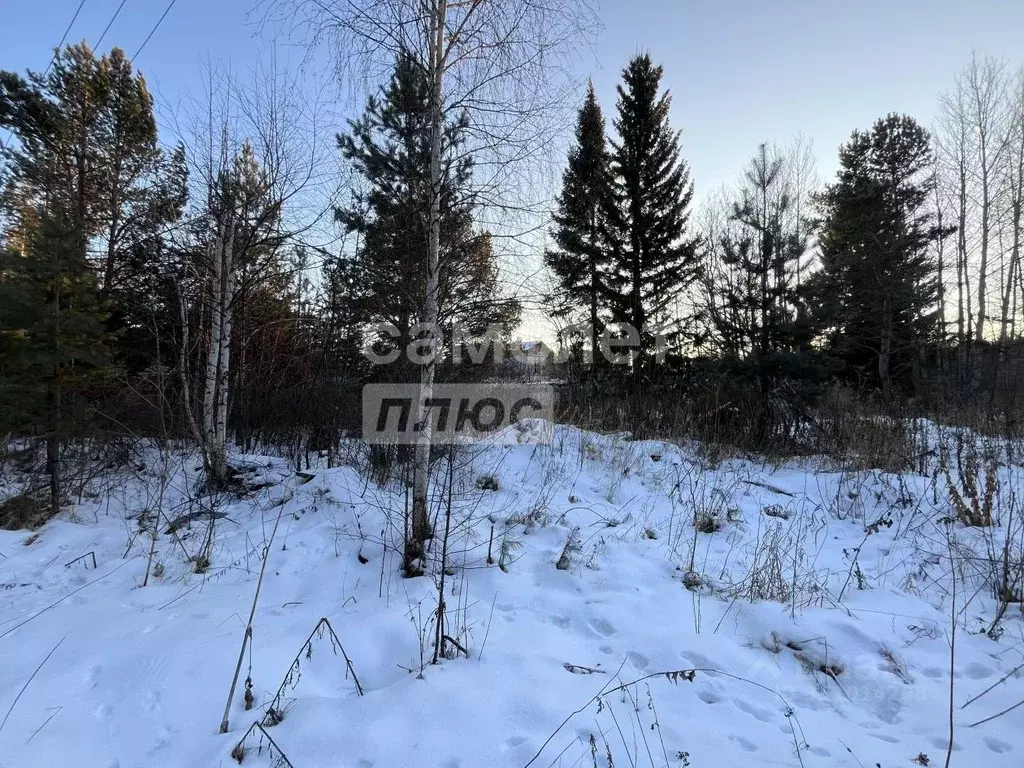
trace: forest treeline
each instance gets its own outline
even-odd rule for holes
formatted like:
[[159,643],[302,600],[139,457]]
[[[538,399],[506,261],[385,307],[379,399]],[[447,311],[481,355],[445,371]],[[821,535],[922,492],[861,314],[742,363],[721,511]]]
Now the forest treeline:
[[[107,435],[195,440],[211,484],[230,483],[227,447],[289,446],[293,451],[333,450],[340,436],[359,432],[359,391],[367,381],[417,381],[412,365],[373,366],[361,352],[365,345],[404,347],[421,337],[425,296],[433,296],[430,321],[479,333],[498,326],[512,343],[524,311],[480,214],[494,200],[475,164],[485,142],[468,109],[434,109],[440,80],[414,51],[397,51],[389,75],[355,118],[338,127],[335,150],[349,171],[329,205],[311,213],[303,194],[320,168],[270,87],[209,99],[205,116],[172,147],[160,143],[151,90],[119,48],[99,56],[83,43],[60,49],[45,73],[0,72],[0,128],[6,129],[0,174],[0,435],[8,445],[39,447],[52,511],[66,498],[69,458]],[[567,363],[542,371],[508,360],[457,371],[440,362],[436,376],[498,379],[551,374],[560,380],[561,415],[593,427],[722,439],[755,449],[797,443],[811,430],[826,429],[821,403],[871,402],[880,408],[949,413],[979,407],[1002,428],[1013,428],[1024,361],[1021,240],[1024,193],[1024,71],[977,57],[941,98],[938,124],[930,131],[909,115],[892,114],[855,129],[840,150],[837,177],[820,184],[808,143],[757,146],[740,180],[697,206],[683,142],[660,66],[643,53],[626,64],[609,120],[591,87],[582,102],[544,245],[533,240],[551,279],[545,305],[569,354]],[[594,354],[603,334],[618,335],[623,323],[640,331],[631,363],[613,366]],[[316,245],[310,229],[330,225],[344,245]],[[384,323],[396,334],[371,332]]]

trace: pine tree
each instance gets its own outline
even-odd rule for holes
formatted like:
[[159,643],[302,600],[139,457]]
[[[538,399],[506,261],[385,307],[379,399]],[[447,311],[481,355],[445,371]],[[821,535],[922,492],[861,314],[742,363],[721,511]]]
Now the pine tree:
[[714,300],[704,311],[725,354],[738,358],[752,356],[765,359],[775,352],[796,350],[805,340],[801,329],[802,307],[796,288],[795,274],[808,247],[807,239],[794,215],[793,200],[786,175],[785,159],[781,153],[762,144],[745,171],[738,199],[732,203],[729,215],[732,224],[717,242],[706,245],[718,258],[703,266],[709,293],[715,293]]
[[157,133],[152,99],[142,75],[133,72],[131,63],[120,48],[114,48],[111,53],[99,59],[97,72],[102,98],[96,119],[96,138],[100,150],[97,158],[99,174],[98,211],[105,247],[101,275],[101,288],[106,294],[117,286],[121,265],[134,245],[152,238],[161,227],[174,217],[173,200],[168,200],[160,195],[165,191],[156,181],[163,162],[163,154],[157,145]]
[[85,420],[79,395],[94,379],[107,373],[109,341],[105,332],[106,308],[100,304],[87,245],[100,230],[102,176],[101,147],[97,137],[98,116],[107,95],[98,63],[88,46],[81,44],[59,51],[47,76],[29,73],[28,79],[6,72],[0,73],[0,124],[13,132],[18,142],[4,151],[7,176],[2,199],[7,228],[3,235],[6,253],[1,268],[4,296],[0,329],[4,336],[0,369],[0,388],[4,393],[3,412],[16,422],[12,427],[21,433],[45,436],[51,512],[57,513],[63,496],[61,465],[62,444]]
[[[430,204],[430,86],[422,69],[410,56],[400,56],[391,79],[381,96],[369,98],[364,116],[349,123],[350,131],[337,137],[342,151],[365,183],[365,188],[354,195],[351,204],[336,211],[336,219],[359,236],[357,259],[366,288],[365,319],[393,324],[400,331],[399,346],[404,350],[420,317],[426,291],[427,263],[424,254],[428,236],[428,212]],[[446,124],[442,144],[442,176],[440,198],[440,230],[438,324],[444,327],[457,322],[479,332],[491,323],[513,323],[518,314],[518,304],[499,296],[497,268],[489,233],[475,231],[473,216],[475,204],[471,191],[473,161],[465,146],[465,119]]]
[[0,123],[10,128],[18,140],[4,152],[9,177],[3,189],[10,205],[33,204],[60,199],[75,222],[81,256],[92,260],[103,298],[110,299],[109,330],[122,335],[118,348],[133,370],[152,362],[155,347],[139,330],[169,321],[154,311],[167,300],[157,289],[162,275],[163,231],[178,218],[185,201],[184,158],[180,149],[168,159],[158,146],[152,99],[145,82],[118,47],[99,59],[83,42],[60,51],[46,75],[0,72]]
[[856,131],[840,151],[840,169],[837,180],[817,198],[822,221],[819,236],[822,269],[810,285],[820,308],[819,325],[830,351],[844,362],[848,373],[862,372],[889,397],[893,379],[906,380],[921,346],[935,340],[938,329],[936,262],[934,244],[954,231],[936,226],[927,202],[935,184],[930,134],[909,116],[892,114],[877,121],[869,132]]
[[555,298],[555,316],[578,315],[582,307],[588,318],[591,353],[595,367],[600,357],[598,350],[599,315],[606,302],[608,289],[606,281],[607,253],[601,231],[602,202],[608,194],[609,174],[609,158],[606,146],[604,119],[591,82],[584,103],[578,114],[574,146],[570,150],[554,217],[555,227],[553,235],[557,248],[546,251],[544,260],[556,277],[560,293]]
[[669,124],[670,94],[658,92],[664,68],[654,65],[647,53],[634,58],[623,72],[623,83],[618,88],[617,118],[613,123],[619,139],[612,141],[610,189],[603,206],[603,233],[609,246],[612,265],[609,279],[611,315],[615,321],[631,324],[640,335],[640,352],[634,362],[634,394],[638,393],[645,358],[651,351],[653,335],[649,326],[668,317],[672,302],[693,277],[697,241],[688,232],[693,188],[685,161],[681,157],[678,133]]
[[80,432],[88,422],[90,408],[81,396],[94,383],[108,374],[109,346],[104,327],[106,313],[99,300],[91,265],[81,257],[79,223],[75,215],[68,213],[61,201],[35,210],[23,209],[14,226],[5,235],[6,248],[0,250],[0,431],[42,435],[45,439],[52,515],[58,512],[63,498],[61,448],[64,441]]
[[718,367],[737,388],[757,392],[756,403],[752,403],[750,418],[758,438],[767,441],[780,435],[779,422],[804,406],[813,396],[826,371],[810,348],[810,330],[805,303],[795,280],[808,247],[808,237],[796,211],[786,154],[762,144],[748,165],[738,192],[738,199],[731,202],[722,231],[706,241],[701,273],[704,299],[699,316],[707,323],[710,335],[723,355]]

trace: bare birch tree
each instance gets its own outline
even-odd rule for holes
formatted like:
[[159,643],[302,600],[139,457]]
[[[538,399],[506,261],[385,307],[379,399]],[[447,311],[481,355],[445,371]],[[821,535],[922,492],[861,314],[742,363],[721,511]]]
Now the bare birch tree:
[[1011,91],[1011,116],[1007,150],[1006,222],[1010,250],[1003,289],[1000,337],[1001,343],[1016,337],[1016,325],[1021,273],[1022,226],[1024,226],[1024,151],[1024,65],[1015,74]]
[[975,175],[979,194],[979,254],[977,292],[977,317],[974,328],[976,342],[983,342],[987,319],[987,299],[994,207],[1002,185],[1008,137],[1005,64],[990,58],[980,60],[975,56],[966,72],[958,80],[957,88],[965,94],[966,114],[972,142],[973,158],[972,170]]
[[969,127],[965,97],[962,89],[958,88],[951,93],[940,96],[940,128],[938,135],[939,178],[944,196],[952,201],[951,207],[956,213],[957,238],[956,247],[957,319],[957,341],[962,350],[973,337],[972,330],[971,292],[969,271],[968,230],[973,192],[970,172],[972,159],[969,137]]
[[411,530],[406,546],[405,563],[407,574],[421,573],[425,543],[432,535],[428,506],[429,471],[432,436],[431,402],[440,341],[437,329],[443,140],[446,121],[459,117],[466,121],[466,149],[475,159],[474,192],[486,203],[499,205],[503,186],[509,182],[511,171],[542,153],[554,110],[564,106],[566,64],[578,39],[596,23],[588,0],[552,3],[542,0],[268,0],[265,17],[305,29],[312,44],[330,43],[342,76],[358,76],[371,83],[384,81],[398,55],[407,56],[422,68],[431,91],[429,202],[425,214],[429,236],[425,244],[426,284],[417,332],[422,364],[415,417],[418,433],[414,454]]
[[[817,171],[817,158],[814,152],[813,141],[801,133],[794,137],[791,143],[786,149],[786,160],[785,165],[792,202],[790,214],[792,218],[792,229],[799,240],[808,240],[812,228],[809,223],[812,194],[821,186]],[[795,278],[797,289],[801,286],[809,265],[802,260],[795,264],[796,271]]]
[[[190,298],[178,284],[183,336],[180,353],[180,370],[188,422],[201,448],[208,482],[221,489],[230,481],[227,458],[233,335],[235,314],[246,276],[266,276],[266,266],[274,262],[284,244],[312,225],[311,219],[293,220],[284,216],[288,205],[297,205],[303,193],[316,184],[321,160],[315,134],[306,134],[304,107],[296,100],[294,84],[274,69],[257,71],[249,88],[211,68],[203,115],[184,131],[193,182],[193,228],[179,250],[191,255],[182,266],[195,292]],[[207,330],[202,364],[193,376],[190,367],[191,347],[204,336],[188,326],[192,323]],[[193,301],[193,312],[187,310],[188,297]],[[195,393],[199,407],[191,405]]]

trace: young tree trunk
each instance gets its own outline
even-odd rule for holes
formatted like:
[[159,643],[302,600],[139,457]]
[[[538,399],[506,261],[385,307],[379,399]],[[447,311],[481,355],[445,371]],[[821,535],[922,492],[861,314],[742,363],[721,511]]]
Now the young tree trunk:
[[219,479],[217,469],[214,465],[213,447],[215,440],[215,415],[218,362],[220,353],[219,345],[221,338],[223,284],[221,252],[222,246],[222,228],[219,224],[213,245],[208,249],[209,257],[210,310],[211,315],[208,350],[204,376],[202,415],[203,441],[203,450],[206,461],[207,480],[215,484]]
[[[947,338],[947,327],[945,281],[945,258],[944,239],[940,238],[937,247],[937,270],[938,292],[939,324],[942,343],[944,344]],[[942,196],[938,185],[935,186],[935,194],[936,224],[941,231],[944,222]]]
[[890,374],[892,343],[892,323],[890,302],[886,300],[883,305],[882,332],[880,342],[878,362],[878,373],[883,397],[888,401],[891,396],[891,383]]
[[47,472],[49,477],[50,503],[50,513],[54,515],[59,514],[62,494],[62,482],[60,461],[61,393],[58,371],[49,392],[50,406],[52,413],[52,421],[46,441]]
[[194,387],[190,372],[189,360],[190,350],[190,338],[187,307],[184,295],[179,279],[174,278],[172,282],[178,304],[181,335],[178,370],[180,384],[182,388],[182,400],[187,422],[193,437],[202,450],[204,469],[208,472],[208,456],[205,449],[204,434],[196,418],[193,401]]
[[1011,250],[1007,278],[1003,300],[1003,323],[1001,338],[1003,342],[1016,335],[1015,330],[1017,302],[1017,286],[1015,281],[1021,270],[1022,225],[1024,225],[1024,157],[1024,67],[1016,75],[1011,148],[1011,156],[1009,166],[1009,195],[1011,242]]
[[978,278],[978,294],[977,317],[975,327],[976,341],[981,343],[984,339],[984,334],[986,318],[986,299],[989,243],[989,230],[991,211],[990,186],[987,171],[984,167],[985,159],[983,153],[981,220],[981,248]]
[[236,279],[234,252],[235,241],[233,224],[228,226],[229,234],[224,244],[224,258],[225,288],[223,294],[220,351],[217,370],[217,396],[215,425],[214,464],[218,480],[223,483],[227,481],[227,470],[226,457],[230,356],[233,322],[233,314]]
[[601,365],[602,354],[599,349],[598,314],[598,293],[600,289],[599,278],[595,261],[592,256],[590,267],[591,276],[589,317],[590,321],[591,367],[591,373],[592,379]]
[[969,288],[966,284],[966,271],[967,258],[966,235],[967,204],[966,175],[962,157],[959,172],[958,204],[957,257],[958,322],[958,342],[961,348],[966,344],[969,333],[966,317],[969,311],[965,311],[965,295],[969,292]]
[[596,377],[596,373],[601,364],[603,356],[599,350],[598,311],[601,286],[597,255],[599,232],[597,213],[596,209],[591,212],[590,220],[589,245],[590,249],[589,268],[590,277],[589,304],[589,309],[591,356],[591,372],[592,382]]
[[431,82],[430,204],[428,218],[429,235],[428,239],[426,293],[421,319],[429,335],[430,352],[426,364],[422,367],[417,405],[416,422],[420,427],[415,447],[413,467],[413,487],[410,540],[406,543],[406,570],[411,574],[419,570],[416,561],[422,557],[425,543],[432,535],[428,507],[429,466],[432,440],[432,423],[429,402],[432,398],[438,342],[436,334],[438,317],[439,265],[442,173],[441,162],[443,124],[443,90],[445,27],[447,0],[434,0],[430,9],[429,63]]
[[234,221],[224,221],[230,214],[222,214],[210,253],[211,315],[210,339],[204,378],[203,407],[203,438],[208,480],[214,487],[224,487],[227,481],[226,440],[228,372],[232,322],[232,303],[235,284],[234,251]]
[[1014,201],[1012,213],[1012,243],[1008,277],[1004,299],[1004,314],[1003,339],[1015,337],[1016,307],[1016,286],[1015,279],[1021,270],[1022,223],[1022,217],[1022,201],[1018,193],[1018,198]]
[[120,153],[116,153],[112,175],[114,180],[111,186],[109,204],[109,211],[110,219],[107,229],[107,242],[102,282],[100,289],[101,296],[108,296],[113,286],[117,254],[118,232],[120,226],[121,204],[118,183],[121,172],[121,158]]

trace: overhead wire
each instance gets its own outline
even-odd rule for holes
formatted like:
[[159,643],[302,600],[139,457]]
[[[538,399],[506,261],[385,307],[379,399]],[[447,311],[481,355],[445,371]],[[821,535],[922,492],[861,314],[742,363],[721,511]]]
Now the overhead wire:
[[97,40],[93,48],[97,50],[114,22],[125,5],[128,0],[121,0],[121,2],[110,20]]
[[71,20],[67,26],[64,32],[60,42],[56,48],[53,56],[50,61],[44,74],[48,73],[64,44],[72,27],[77,19],[85,3],[85,0],[81,0]]
[[175,4],[176,0],[171,0],[167,7],[141,45],[131,59],[132,64],[141,53],[160,26],[170,11]]

